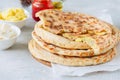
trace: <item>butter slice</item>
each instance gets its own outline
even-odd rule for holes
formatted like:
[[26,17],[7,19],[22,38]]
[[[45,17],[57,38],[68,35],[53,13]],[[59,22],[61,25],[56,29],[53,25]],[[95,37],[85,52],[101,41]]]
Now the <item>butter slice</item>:
[[95,53],[96,55],[100,53],[100,50],[97,44],[96,43],[95,39],[94,39],[90,37],[85,37],[81,38],[78,38],[74,41],[81,42],[82,42],[82,41],[87,43],[94,51],[94,55]]

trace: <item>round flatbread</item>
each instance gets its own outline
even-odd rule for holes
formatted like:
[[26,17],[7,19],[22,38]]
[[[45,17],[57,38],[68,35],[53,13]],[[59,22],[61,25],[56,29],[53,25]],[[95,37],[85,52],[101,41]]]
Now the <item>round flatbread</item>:
[[58,10],[52,9],[48,9],[50,10],[46,10],[38,12],[38,13],[35,15],[41,19],[36,25],[35,30],[36,34],[42,38],[45,42],[58,46],[62,48],[73,49],[91,49],[91,47],[94,51],[94,54],[97,55],[99,55],[101,52],[102,50],[103,52],[107,51],[106,48],[110,49],[114,47],[116,44],[118,39],[117,38],[119,37],[116,37],[117,33],[112,27],[113,26],[109,24],[92,16],[84,14],[71,12],[65,12]]
[[102,55],[91,57],[87,58],[73,57],[63,56],[54,54],[47,51],[42,48],[33,40],[32,39],[29,43],[29,46],[28,46],[31,53],[35,58],[51,62],[63,65],[72,66],[82,66],[95,65],[107,62],[111,60],[112,60],[112,59],[115,55],[116,51],[115,53],[115,48],[112,49]]
[[78,42],[80,41],[73,41],[66,38],[62,36],[54,34],[48,31],[47,31],[41,27],[42,25],[41,26],[38,22],[38,24],[36,24],[34,31],[36,34],[38,36],[44,41],[47,43],[52,44],[59,47],[71,50],[78,49],[76,50],[81,50],[86,49],[84,50],[88,49],[92,49],[94,52],[93,56],[94,55],[100,55],[98,54],[103,53],[107,51],[112,48],[117,44],[118,40],[119,33],[118,32],[115,28],[112,28],[112,34],[99,35],[89,36],[82,39],[87,41],[86,42],[82,41]]

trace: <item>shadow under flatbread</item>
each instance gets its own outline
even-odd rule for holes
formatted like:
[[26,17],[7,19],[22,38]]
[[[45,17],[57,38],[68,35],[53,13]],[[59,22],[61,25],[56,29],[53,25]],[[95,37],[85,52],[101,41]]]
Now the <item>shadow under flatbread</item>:
[[18,51],[22,50],[26,50],[28,48],[28,44],[26,43],[17,43],[15,44],[11,47],[7,49],[12,50],[20,50]]

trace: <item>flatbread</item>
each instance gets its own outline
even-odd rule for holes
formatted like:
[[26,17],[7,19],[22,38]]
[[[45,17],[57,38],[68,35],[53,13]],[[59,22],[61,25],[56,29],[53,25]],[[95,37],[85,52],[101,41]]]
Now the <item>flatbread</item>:
[[62,34],[63,32],[66,33],[79,33],[84,34],[88,32],[89,31],[94,32],[98,32],[105,31],[107,33],[111,33],[111,29],[106,23],[102,23],[104,22],[100,20],[95,17],[87,15],[87,14],[78,13],[70,12],[65,12],[58,10],[52,9],[48,9],[50,10],[44,10],[37,13],[36,16],[40,18],[43,26],[43,28],[52,33],[57,34]]
[[[33,38],[37,43],[38,44],[43,48],[48,51],[52,53],[59,54],[60,55],[73,56],[86,57],[91,57],[96,55],[95,53],[94,55],[94,51],[92,49],[88,49],[84,50],[85,49],[81,50],[83,49],[79,50],[73,50],[61,48],[57,46],[50,44],[47,43],[38,36],[34,33],[36,32],[32,32],[32,36]],[[110,46],[108,47],[103,50],[101,50],[99,54],[96,54],[98,55],[103,54],[112,48],[114,47]]]
[[32,39],[29,43],[29,46],[28,46],[31,53],[35,58],[47,61],[54,63],[55,63],[68,66],[82,66],[95,65],[107,62],[111,60],[112,60],[116,53],[115,48],[112,49],[102,55],[91,57],[87,58],[73,57],[63,56],[54,54],[47,51],[42,48],[33,40]]
[[[40,26],[39,22],[38,25],[37,23],[34,30],[37,36],[38,36],[47,43],[52,44],[59,47],[68,49],[72,50],[71,49],[75,50],[73,49],[79,49],[77,50],[81,49],[79,50],[86,49],[92,49],[90,48],[94,49],[85,42],[78,42],[70,40],[62,36],[54,34],[46,30],[41,27]],[[113,27],[112,31],[113,29],[112,33],[113,31],[114,33],[103,35],[95,35],[92,37],[90,35],[90,38],[92,38],[96,41],[95,42],[93,45],[96,44],[98,48],[99,48],[97,53],[96,54],[94,50],[94,54],[96,55],[100,55],[98,54],[103,53],[114,47],[118,42],[118,38],[119,34],[118,31],[116,31]]]
[[50,43],[63,48],[74,49],[88,49],[92,48],[94,50],[94,54],[97,55],[99,54],[102,49],[104,53],[105,51],[105,47],[106,49],[109,45],[109,48],[113,48],[116,44],[117,43],[117,39],[116,34],[113,34],[114,31],[113,30],[111,27],[113,26],[109,24],[92,16],[80,13],[68,12],[64,12],[59,10],[51,9],[50,9],[48,10],[41,11],[36,14],[36,17],[39,17],[41,19],[37,24],[38,27],[35,27],[35,31],[37,35],[41,37],[45,42]]

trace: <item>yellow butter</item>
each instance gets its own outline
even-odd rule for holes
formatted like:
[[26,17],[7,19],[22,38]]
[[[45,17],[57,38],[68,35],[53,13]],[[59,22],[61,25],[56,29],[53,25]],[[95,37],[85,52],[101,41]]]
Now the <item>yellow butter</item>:
[[18,21],[23,20],[27,17],[23,9],[21,8],[11,8],[7,10],[0,13],[0,19],[3,20],[14,21]]

